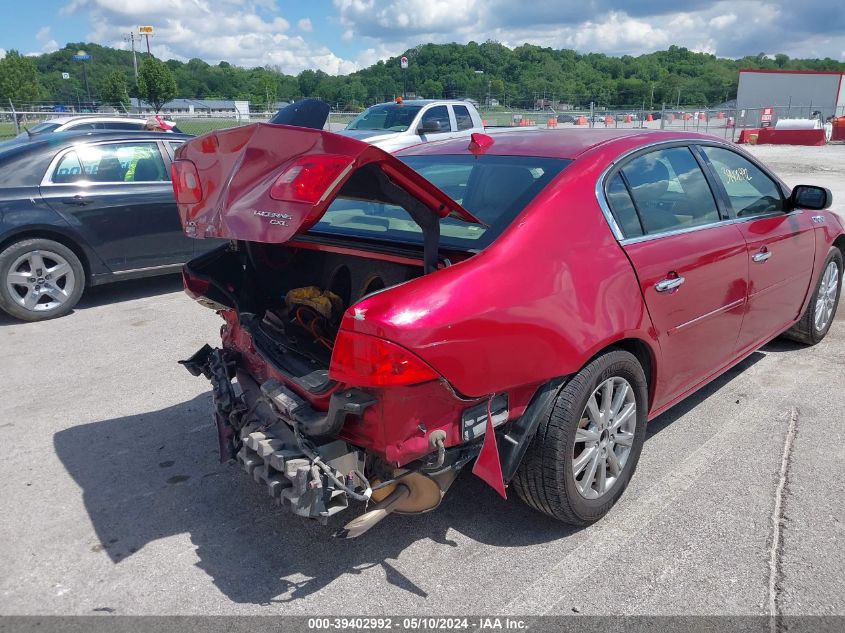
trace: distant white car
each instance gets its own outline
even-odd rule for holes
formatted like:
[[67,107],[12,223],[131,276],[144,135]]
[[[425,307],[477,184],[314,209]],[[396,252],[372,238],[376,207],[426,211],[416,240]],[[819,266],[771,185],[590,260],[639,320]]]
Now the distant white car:
[[455,100],[408,100],[401,102],[391,102],[375,105],[365,110],[349,123],[347,127],[336,133],[370,143],[390,152],[421,143],[459,137],[468,137],[475,132],[484,132],[483,122],[477,110],[470,102]]
[[[119,131],[126,130],[136,131],[143,130],[147,118],[133,118],[83,115],[85,116],[73,116],[59,117],[47,120],[28,128],[29,134],[25,130],[15,138],[24,139],[31,134],[47,133],[51,132],[105,130],[115,130]],[[175,132],[179,131],[171,121],[165,121]]]

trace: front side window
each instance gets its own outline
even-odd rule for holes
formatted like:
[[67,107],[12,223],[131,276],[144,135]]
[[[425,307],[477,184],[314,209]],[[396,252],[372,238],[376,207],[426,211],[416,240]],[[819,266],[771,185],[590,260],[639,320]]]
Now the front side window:
[[780,187],[767,175],[750,161],[730,150],[708,146],[700,147],[709,160],[726,191],[732,209],[735,215],[740,218],[782,212],[784,208]]
[[624,166],[622,170],[628,185],[645,234],[653,234],[705,225],[719,221],[720,217],[713,194],[697,161],[687,147],[676,147],[655,151],[636,158]]
[[107,144],[81,146],[65,155],[59,162],[51,178],[52,183],[61,183],[83,181],[102,183],[129,182],[151,182],[166,181],[169,180],[157,143],[137,143]]
[[[488,226],[473,224],[448,216],[440,221],[441,245],[462,250],[484,248],[491,243],[556,175],[569,164],[570,160],[535,157],[507,156],[428,155],[402,157],[403,161]],[[403,243],[422,243],[422,231],[402,206],[364,199],[360,190],[353,192],[351,187],[345,187],[311,231],[315,233],[349,236]]]
[[471,116],[466,106],[456,105],[453,108],[456,120],[458,131],[466,130],[474,128]]
[[443,132],[450,132],[451,126],[448,109],[445,105],[433,107],[426,111],[421,118],[420,129],[425,129],[432,125],[438,126],[432,131]]

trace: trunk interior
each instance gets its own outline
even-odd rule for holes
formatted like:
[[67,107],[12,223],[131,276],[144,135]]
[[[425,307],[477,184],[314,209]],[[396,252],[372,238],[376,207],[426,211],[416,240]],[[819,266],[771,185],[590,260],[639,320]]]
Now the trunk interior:
[[[242,242],[238,251],[218,249],[189,263],[191,274],[212,281],[217,291],[224,289],[228,300],[220,303],[234,304],[238,311],[241,324],[250,334],[257,348],[279,368],[311,392],[320,393],[330,385],[327,374],[333,345],[344,311],[365,296],[424,275],[423,266],[382,260],[376,255],[328,252],[293,246]],[[208,295],[214,300],[214,289]]]

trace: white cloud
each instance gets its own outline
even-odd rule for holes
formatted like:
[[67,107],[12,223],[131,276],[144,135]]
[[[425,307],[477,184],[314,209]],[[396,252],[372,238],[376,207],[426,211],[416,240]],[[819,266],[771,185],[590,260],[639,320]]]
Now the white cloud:
[[360,42],[363,48],[389,44],[403,50],[427,42],[456,42],[495,40],[512,47],[525,43],[543,46],[575,48],[580,51],[635,55],[662,49],[673,44],[728,57],[738,57],[766,50],[786,53],[792,56],[836,56],[845,44],[842,16],[829,10],[829,0],[804,0],[800,7],[789,0],[685,0],[681,7],[675,0],[653,0],[647,3],[631,0],[586,0],[582,3],[522,3],[506,0],[334,0],[345,40]]
[[301,31],[310,33],[313,29],[313,26],[311,20],[307,18],[303,18],[297,22],[297,26]]
[[[295,74],[307,68],[320,69],[330,74],[347,73],[360,68],[355,61],[338,56],[329,49],[290,32],[290,23],[278,13],[272,0],[128,0],[74,0],[63,10],[70,13],[87,12],[91,23],[90,40],[125,49],[129,46],[123,41],[121,35],[137,28],[139,24],[152,24],[156,29],[150,45],[156,55],[168,59],[186,60],[195,57],[214,63],[225,61],[245,67],[274,66],[287,73]],[[299,28],[306,32],[300,20]]]
[[59,46],[55,39],[51,38],[50,33],[51,30],[49,26],[45,26],[37,31],[35,38],[38,43],[41,44],[41,53],[50,53],[58,50]]

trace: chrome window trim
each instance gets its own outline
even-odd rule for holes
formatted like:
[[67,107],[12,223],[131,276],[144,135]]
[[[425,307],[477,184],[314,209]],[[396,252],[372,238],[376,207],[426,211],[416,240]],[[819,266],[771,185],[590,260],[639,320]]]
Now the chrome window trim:
[[622,246],[643,242],[650,241],[666,237],[685,234],[717,227],[743,223],[763,219],[777,217],[785,217],[800,214],[802,210],[794,210],[787,213],[777,212],[764,214],[743,218],[732,218],[715,222],[658,233],[650,235],[638,236],[630,238],[624,238],[618,241]]
[[43,187],[77,185],[90,186],[105,185],[128,184],[137,184],[142,185],[170,183],[170,179],[158,181],[116,181],[102,182],[86,180],[82,180],[69,183],[55,183],[51,181],[51,176],[61,160],[70,152],[84,146],[96,146],[109,144],[148,143],[154,143],[158,148],[159,154],[162,158],[165,169],[167,169],[167,164],[162,153],[161,141],[157,139],[148,140],[144,139],[129,139],[127,140],[107,140],[87,143],[85,142],[76,143],[60,151],[51,161],[41,181],[39,186]]
[[[648,234],[629,238],[625,237],[612,212],[607,201],[605,191],[605,183],[608,176],[619,164],[631,156],[649,149],[665,146],[680,146],[688,148],[692,145],[707,145],[723,148],[736,153],[736,148],[731,144],[715,139],[667,139],[646,144],[628,151],[615,158],[603,171],[596,182],[595,193],[598,203],[615,239],[623,246],[697,231],[718,226],[741,223],[769,217],[789,216],[801,211],[796,209],[786,213],[778,212],[765,214],[744,218],[731,218],[709,223],[652,234]],[[775,184],[780,181],[757,161],[750,161],[756,166],[763,169],[764,173],[774,178]],[[745,159],[744,153],[738,153]]]

